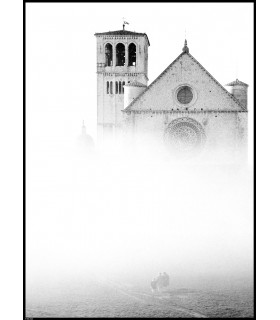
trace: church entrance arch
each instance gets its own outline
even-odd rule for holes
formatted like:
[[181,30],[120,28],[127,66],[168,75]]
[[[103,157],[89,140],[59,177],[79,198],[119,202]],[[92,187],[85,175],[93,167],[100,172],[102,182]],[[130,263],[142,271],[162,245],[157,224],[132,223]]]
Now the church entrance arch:
[[165,131],[165,135],[164,136],[166,144],[173,149],[180,151],[186,152],[191,154],[196,153],[203,147],[206,138],[204,129],[202,125],[197,121],[191,118],[185,117],[179,118],[171,121]]

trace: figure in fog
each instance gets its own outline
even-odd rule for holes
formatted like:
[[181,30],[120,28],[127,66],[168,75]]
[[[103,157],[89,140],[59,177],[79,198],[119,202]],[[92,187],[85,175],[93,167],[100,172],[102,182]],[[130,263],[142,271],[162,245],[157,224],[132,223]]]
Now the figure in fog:
[[154,278],[151,283],[151,286],[152,292],[159,292],[163,289],[162,288],[169,286],[169,275],[165,272],[162,274],[161,272],[158,277]]

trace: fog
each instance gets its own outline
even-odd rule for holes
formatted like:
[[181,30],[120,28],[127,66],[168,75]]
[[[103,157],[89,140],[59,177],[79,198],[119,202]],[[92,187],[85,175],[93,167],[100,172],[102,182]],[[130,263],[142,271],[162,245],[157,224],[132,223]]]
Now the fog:
[[210,164],[193,160],[189,162],[182,158],[137,147],[129,150],[122,145],[115,143],[102,148],[96,145],[93,152],[81,152],[73,141],[72,147],[43,148],[30,150],[27,159],[26,257],[27,292],[48,287],[64,287],[66,283],[100,281],[118,281],[129,284],[138,284],[148,287],[151,280],[158,272],[166,271],[170,275],[173,285],[181,285],[202,287],[206,285],[239,285],[245,282],[251,283],[253,274],[253,218],[252,169],[246,165],[222,164]]
[[[120,316],[159,317],[205,316],[214,317],[247,317],[253,314],[253,136],[253,4],[160,4],[156,4],[110,3],[30,4],[26,5],[26,271],[27,317],[74,317],[116,317]],[[122,29],[123,19],[127,20],[126,30],[147,33],[151,44],[149,48],[149,85],[180,54],[185,38],[192,54],[222,85],[237,78],[248,83],[248,159],[231,154],[236,142],[228,140],[221,150],[214,150],[214,146],[206,143],[201,152],[191,157],[167,149],[162,142],[145,135],[133,139],[108,141],[102,146],[97,139],[96,40],[93,33]],[[171,278],[167,292],[150,292],[151,280],[162,272],[166,272]],[[94,148],[85,150],[76,144],[83,120],[94,142]],[[217,292],[209,294],[209,289],[218,288]]]

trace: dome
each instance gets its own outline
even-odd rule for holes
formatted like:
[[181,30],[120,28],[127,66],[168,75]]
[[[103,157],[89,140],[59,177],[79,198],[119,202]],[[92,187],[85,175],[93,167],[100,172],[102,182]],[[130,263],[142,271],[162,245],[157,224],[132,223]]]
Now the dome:
[[147,87],[147,86],[135,80],[133,80],[133,81],[126,84],[125,86],[128,87]]
[[79,136],[78,139],[79,142],[84,144],[87,145],[92,145],[93,143],[93,139],[90,135],[86,134],[83,134]]
[[245,83],[237,79],[236,80],[225,85],[228,86],[234,86],[239,85],[240,86],[244,86],[248,87],[248,84]]

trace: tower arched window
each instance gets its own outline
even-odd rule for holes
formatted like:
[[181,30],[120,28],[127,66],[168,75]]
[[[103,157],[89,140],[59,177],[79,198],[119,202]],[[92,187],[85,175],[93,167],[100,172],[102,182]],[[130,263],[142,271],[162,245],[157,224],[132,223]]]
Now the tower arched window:
[[113,48],[111,44],[109,43],[107,43],[105,47],[105,66],[112,66],[113,64]]
[[118,43],[116,47],[116,66],[124,66],[125,64],[125,48],[124,44],[120,43]]
[[133,43],[131,43],[128,48],[129,62],[128,66],[135,66],[136,64],[136,45]]
[[118,87],[118,83],[116,80],[115,85],[115,93],[118,94],[119,93],[118,89],[119,85]]
[[113,82],[111,80],[110,85],[110,94],[113,94]]
[[121,91],[123,95],[124,91],[124,87],[125,83],[123,80],[122,85],[122,91]]

